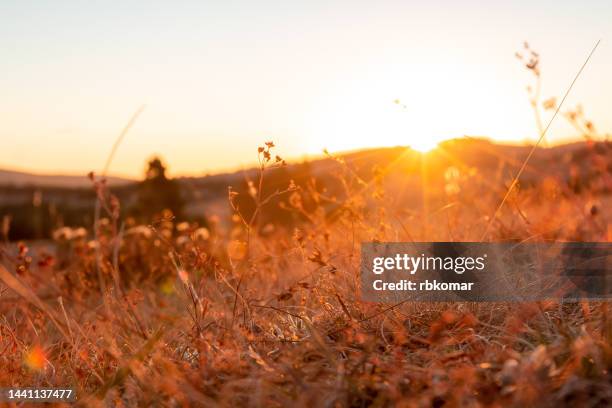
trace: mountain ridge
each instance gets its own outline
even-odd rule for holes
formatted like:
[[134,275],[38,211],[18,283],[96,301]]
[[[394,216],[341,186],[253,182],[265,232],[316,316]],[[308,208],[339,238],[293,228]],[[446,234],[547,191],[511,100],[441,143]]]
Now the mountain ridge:
[[[0,185],[5,186],[25,187],[26,186],[49,187],[76,188],[83,188],[91,186],[91,182],[85,174],[82,176],[74,175],[52,174],[39,174],[23,171],[0,169]],[[125,185],[137,182],[136,180],[120,177],[107,177],[108,185],[115,186]]]
[[[92,182],[85,176],[57,174],[38,174],[25,171],[0,169],[0,186],[26,187],[89,188]],[[497,143],[481,138],[467,138],[450,139],[439,143],[440,147],[451,146],[454,150],[458,146],[462,148],[483,147],[495,150],[499,153],[507,153],[509,157],[519,160],[530,151],[533,145],[517,145]],[[256,170],[253,166],[243,170],[225,171],[203,175],[195,175],[177,176],[175,179],[185,182],[221,181],[231,179],[242,178],[246,175],[255,174]],[[578,141],[547,147],[539,147],[531,161],[537,161],[538,156],[550,154],[554,156],[560,154],[570,153],[587,147],[589,142],[583,141]],[[404,146],[397,146],[393,147],[377,147],[353,150],[334,153],[333,156],[349,160],[383,152],[398,149],[406,149],[415,155],[422,154]],[[124,177],[109,176],[107,178],[108,185],[116,187],[129,185],[140,181]],[[314,165],[330,159],[325,156],[321,156],[299,161],[295,161],[290,164],[309,163]],[[424,155],[435,154],[435,149]],[[606,142],[594,142],[598,143],[608,143]]]

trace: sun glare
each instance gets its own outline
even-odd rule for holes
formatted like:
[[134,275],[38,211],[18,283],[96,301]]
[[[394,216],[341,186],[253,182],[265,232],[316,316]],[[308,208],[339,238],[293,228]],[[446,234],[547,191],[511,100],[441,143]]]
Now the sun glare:
[[407,114],[400,109],[393,102],[385,103],[383,97],[358,99],[354,98],[347,98],[347,102],[330,107],[324,112],[319,112],[312,120],[308,136],[304,138],[305,143],[304,149],[312,153],[320,152],[323,147],[335,152],[349,150],[382,147],[404,146],[425,153],[435,148],[439,142],[448,137],[444,129],[431,125],[437,123],[435,116],[432,112],[411,112]]
[[435,141],[430,139],[422,138],[424,139],[419,139],[411,141],[409,145],[410,148],[417,151],[421,153],[426,153],[431,151],[437,147],[439,143]]
[[[391,146],[405,146],[424,153],[436,148],[441,141],[467,135],[486,135],[498,140],[514,140],[520,135],[528,134],[531,127],[523,125],[523,117],[530,124],[531,113],[513,105],[508,99],[509,90],[489,86],[495,83],[495,78],[478,75],[469,64],[458,63],[452,66],[453,75],[444,74],[449,66],[434,65],[414,68],[409,75],[390,66],[381,66],[364,73],[359,73],[326,90],[325,98],[304,116],[303,128],[302,149],[310,153],[317,153],[326,148],[333,152]],[[486,80],[488,85],[477,89],[474,85]],[[518,118],[508,122],[507,117]],[[486,102],[493,100],[497,103]]]

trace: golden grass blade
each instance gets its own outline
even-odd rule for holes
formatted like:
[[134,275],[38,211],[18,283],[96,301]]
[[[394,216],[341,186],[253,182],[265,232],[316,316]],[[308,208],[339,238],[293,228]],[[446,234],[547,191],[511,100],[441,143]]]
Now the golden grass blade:
[[11,289],[27,301],[35,306],[39,309],[47,314],[58,330],[66,339],[70,340],[70,338],[65,330],[54,316],[50,308],[28,287],[12,274],[2,265],[0,265],[0,279]]
[[598,40],[575,76],[557,107],[553,115],[537,141],[533,146],[523,163],[506,192],[506,193],[490,219],[480,241],[484,241],[493,223],[496,219],[500,211],[503,206],[518,182],[530,159],[544,138],[551,125],[557,116],[567,97],[597,48],[601,41],[602,40]]
[[130,363],[133,361],[143,361],[152,351],[154,347],[161,338],[165,331],[163,327],[160,327],[143,345],[132,357],[126,360],[122,366],[118,368],[114,375],[97,391],[95,395],[97,399],[104,399],[109,390],[118,385],[121,385],[131,373]]

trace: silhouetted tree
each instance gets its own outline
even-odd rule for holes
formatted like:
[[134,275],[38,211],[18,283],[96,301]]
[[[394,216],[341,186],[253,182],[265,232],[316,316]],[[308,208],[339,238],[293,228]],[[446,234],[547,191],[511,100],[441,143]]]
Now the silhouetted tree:
[[182,211],[184,202],[181,196],[180,187],[177,181],[172,179],[167,178],[165,165],[159,157],[154,157],[149,161],[145,176],[145,180],[139,185],[137,212],[149,220],[154,216],[166,209],[172,211],[175,217],[182,218]]

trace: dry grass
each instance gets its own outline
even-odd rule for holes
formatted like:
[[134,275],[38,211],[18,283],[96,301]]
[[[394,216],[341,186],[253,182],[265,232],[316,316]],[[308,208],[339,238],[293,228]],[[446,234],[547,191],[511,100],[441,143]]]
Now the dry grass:
[[490,221],[503,193],[501,180],[454,168],[443,185],[424,188],[422,207],[409,211],[397,196],[397,182],[388,180],[390,165],[378,169],[371,180],[364,180],[345,165],[339,167],[344,193],[331,197],[313,187],[290,185],[271,194],[283,202],[268,211],[290,211],[300,221],[294,229],[259,221],[258,212],[273,202],[262,194],[267,175],[283,160],[274,161],[271,144],[259,149],[260,173],[247,190],[257,209],[252,215],[242,214],[234,189],[229,192],[235,219],[229,229],[213,222],[209,229],[173,221],[170,213],[152,226],[122,225],[116,203],[103,184],[97,183],[100,216],[95,232],[65,230],[58,234],[54,254],[23,246],[3,250],[2,261],[10,271],[0,267],[0,384],[7,386],[74,386],[82,406],[392,406],[609,406],[612,402],[612,350],[606,303],[560,304],[553,302],[527,304],[469,303],[443,304],[407,303],[396,305],[368,304],[359,300],[359,243],[366,241],[476,241],[490,223],[490,240],[535,239],[610,241],[610,197],[590,191],[575,194],[554,180],[530,189],[516,188],[495,220]]

